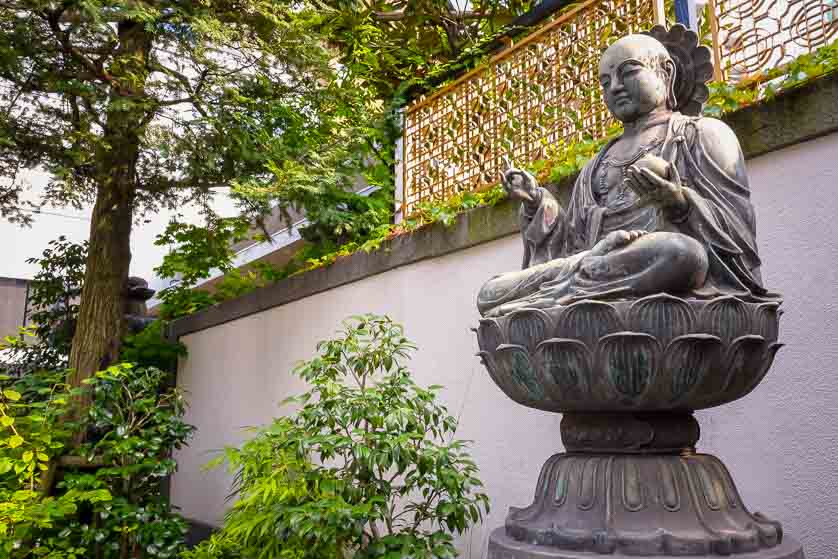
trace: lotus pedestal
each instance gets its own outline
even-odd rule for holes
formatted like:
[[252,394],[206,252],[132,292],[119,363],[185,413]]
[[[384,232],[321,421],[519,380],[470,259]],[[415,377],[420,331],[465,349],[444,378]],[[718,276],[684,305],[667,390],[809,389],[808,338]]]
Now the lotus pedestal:
[[496,384],[515,401],[534,408],[564,413],[561,430],[566,453],[554,455],[543,465],[530,507],[510,509],[505,526],[492,533],[489,545],[489,559],[579,559],[607,555],[613,557],[660,556],[735,556],[742,559],[804,559],[800,545],[784,535],[779,523],[747,510],[725,465],[716,457],[694,452],[700,429],[691,411],[731,402],[753,390],[767,373],[778,347],[779,303],[753,303],[726,296],[708,302],[658,295],[635,301],[611,303],[589,301],[543,310],[524,310],[499,318],[482,320],[478,332],[481,358]]

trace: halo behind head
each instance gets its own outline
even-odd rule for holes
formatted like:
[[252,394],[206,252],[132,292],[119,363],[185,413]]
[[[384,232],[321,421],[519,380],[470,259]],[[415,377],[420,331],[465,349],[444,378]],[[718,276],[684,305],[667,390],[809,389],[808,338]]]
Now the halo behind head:
[[659,24],[644,34],[654,39],[665,47],[676,68],[676,77],[673,85],[674,95],[676,103],[675,110],[687,115],[696,116],[700,115],[704,104],[709,97],[709,90],[706,83],[711,80],[714,74],[714,69],[711,61],[712,54],[709,48],[699,44],[697,33],[677,23],[668,30]]

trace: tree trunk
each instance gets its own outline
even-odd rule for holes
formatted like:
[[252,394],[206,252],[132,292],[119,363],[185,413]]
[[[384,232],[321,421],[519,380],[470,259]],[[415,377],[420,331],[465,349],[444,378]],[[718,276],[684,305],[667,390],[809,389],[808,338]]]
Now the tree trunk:
[[113,184],[120,178],[116,176],[110,184],[100,186],[92,216],[87,260],[78,318],[70,355],[70,366],[73,370],[70,383],[74,386],[81,386],[83,380],[90,377],[96,372],[115,362],[118,358],[120,342],[124,331],[123,294],[127,281],[130,263],[130,237],[132,224],[133,190]]
[[[147,64],[152,37],[140,22],[123,21],[118,24],[119,46],[115,54],[112,69],[113,84],[103,135],[102,147],[96,154],[97,180],[97,196],[92,216],[85,276],[82,290],[78,319],[70,353],[71,385],[80,388],[84,380],[117,361],[124,330],[124,295],[131,261],[130,246],[134,201],[137,185],[137,165],[147,108],[144,95],[144,86],[148,73]],[[90,394],[81,398],[79,414],[90,404]]]

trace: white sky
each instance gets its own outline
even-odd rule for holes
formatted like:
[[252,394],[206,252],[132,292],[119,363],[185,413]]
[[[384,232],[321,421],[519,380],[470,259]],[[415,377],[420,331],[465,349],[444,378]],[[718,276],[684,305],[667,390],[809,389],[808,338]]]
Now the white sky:
[[[30,278],[38,271],[38,266],[25,263],[28,258],[39,257],[50,241],[63,234],[70,240],[80,242],[88,238],[91,208],[80,211],[68,208],[44,208],[43,211],[61,215],[35,214],[32,227],[21,227],[0,217],[0,277]],[[151,223],[135,225],[132,235],[132,258],[130,274],[152,281],[154,275],[152,271],[162,260],[167,248],[154,245],[154,238],[164,230],[172,215],[170,211],[163,211],[146,217]],[[38,194],[48,182],[49,174],[31,170],[25,177],[33,189],[27,199],[37,200]],[[225,199],[218,199],[215,209],[224,215],[234,215],[233,203]],[[196,208],[184,207],[179,212],[186,220],[196,223],[201,221]]]

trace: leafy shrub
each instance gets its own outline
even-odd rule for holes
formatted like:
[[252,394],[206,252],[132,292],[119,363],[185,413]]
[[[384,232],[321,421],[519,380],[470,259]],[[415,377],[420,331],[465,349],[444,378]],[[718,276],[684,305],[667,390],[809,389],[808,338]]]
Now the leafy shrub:
[[107,502],[98,503],[90,511],[93,521],[90,526],[83,521],[68,526],[86,547],[97,550],[103,559],[126,557],[175,558],[182,547],[187,525],[180,517],[171,513],[161,489],[161,482],[175,472],[176,464],[170,453],[186,444],[194,428],[183,421],[186,405],[182,392],[172,387],[169,373],[153,367],[135,367],[123,363],[99,372],[90,386],[93,391],[93,403],[87,415],[88,426],[92,432],[91,442],[82,448],[82,455],[91,463],[103,465],[91,473],[80,471],[66,477],[64,484],[67,490],[107,490],[112,498]]
[[127,362],[144,367],[154,367],[166,371],[175,372],[178,358],[186,356],[187,352],[186,346],[180,342],[167,340],[164,335],[165,322],[161,320],[156,320],[137,333],[126,336],[121,347],[121,361]]
[[98,490],[87,491],[79,489],[64,491],[57,495],[46,495],[53,470],[50,464],[65,451],[73,432],[73,425],[62,420],[71,400],[71,393],[62,373],[33,372],[20,378],[0,377],[0,507],[0,551],[3,557],[15,559],[42,556],[67,558],[84,557],[84,549],[65,539],[57,527],[62,526],[78,514],[80,506],[110,499],[109,492]]
[[317,356],[297,367],[296,373],[313,387],[307,392],[288,401],[301,407],[294,416],[277,419],[238,449],[228,449],[215,465],[227,460],[235,474],[234,493],[237,499],[227,514],[223,528],[209,540],[184,555],[188,559],[243,557],[248,559],[349,557],[360,558],[393,557],[435,558],[456,557],[452,534],[463,532],[488,509],[488,501],[463,441],[452,440],[458,424],[436,400],[440,387],[421,388],[412,380],[410,372],[402,363],[415,347],[405,338],[401,327],[385,317],[369,315],[351,319],[337,338],[319,343]]
[[715,82],[710,84],[711,95],[706,104],[704,111],[706,115],[718,117],[751,105],[775,98],[778,94],[798,87],[811,81],[838,71],[838,39],[810,53],[803,54],[784,65],[768,69],[737,83]]
[[[93,405],[77,426],[66,421],[68,408],[77,396],[65,382],[66,373],[35,372],[19,378],[2,377],[0,386],[0,550],[11,559],[28,559],[32,557],[115,559],[125,557],[177,557],[187,529],[184,521],[170,512],[161,490],[161,481],[173,473],[176,467],[170,452],[186,443],[193,429],[181,420],[186,407],[182,394],[170,387],[170,374],[152,367],[135,368],[130,364],[118,364],[96,374],[83,389],[94,391]],[[77,427],[91,433],[90,442],[70,454],[71,438]],[[54,478],[56,463],[65,460],[60,481]]]
[[18,337],[7,340],[10,354],[6,358],[6,371],[18,375],[38,369],[60,370],[66,367],[78,312],[78,302],[84,277],[88,243],[77,244],[67,240],[63,235],[50,242],[40,258],[29,258],[26,263],[39,264],[39,270],[32,280],[28,297],[28,306],[33,310],[28,317],[33,326],[23,330]]

